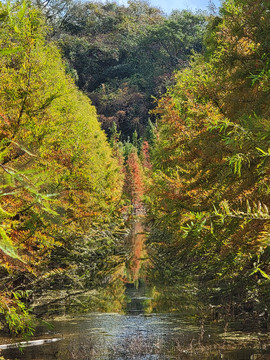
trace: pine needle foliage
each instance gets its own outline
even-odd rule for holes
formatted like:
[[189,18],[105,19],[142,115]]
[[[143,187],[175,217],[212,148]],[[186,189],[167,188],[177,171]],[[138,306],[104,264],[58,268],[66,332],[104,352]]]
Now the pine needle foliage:
[[201,297],[212,303],[225,303],[232,313],[236,303],[243,307],[250,302],[254,315],[269,302],[269,276],[270,272],[269,255],[269,208],[270,204],[269,189],[269,75],[269,34],[266,29],[270,22],[268,1],[258,1],[226,0],[221,8],[220,17],[209,24],[206,56],[194,56],[191,68],[176,73],[175,78],[176,83],[159,102],[155,112],[158,119],[158,133],[153,157],[154,165],[154,182],[149,195],[150,221],[153,225],[153,233],[149,240],[149,246],[154,268],[153,275],[156,280],[165,280],[169,283],[195,281],[201,282]]
[[[31,303],[39,281],[43,282],[43,275],[61,267],[61,260],[53,255],[57,249],[64,249],[67,254],[71,254],[71,249],[86,246],[82,239],[90,234],[92,228],[99,228],[114,219],[116,228],[118,208],[121,196],[122,180],[117,161],[112,157],[111,149],[97,120],[96,112],[89,99],[77,90],[73,80],[68,76],[59,51],[54,44],[46,40],[48,31],[41,13],[26,1],[18,2],[0,3],[0,128],[0,280],[1,302],[0,310],[13,333],[28,333],[32,326],[26,302]],[[18,300],[14,291],[32,290],[32,296],[26,293]],[[106,246],[110,249],[115,249],[114,237]],[[103,258],[105,262],[110,251],[105,249]],[[50,287],[50,280],[45,283]],[[75,256],[70,255],[71,262]]]

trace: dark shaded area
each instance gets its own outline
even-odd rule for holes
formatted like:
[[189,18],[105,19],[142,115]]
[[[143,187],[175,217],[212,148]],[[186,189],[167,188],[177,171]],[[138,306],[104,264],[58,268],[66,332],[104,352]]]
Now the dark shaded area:
[[[53,27],[52,35],[62,49],[67,65],[67,70],[79,86],[91,99],[96,107],[103,127],[107,133],[115,122],[122,135],[122,140],[127,140],[136,130],[140,138],[145,134],[149,116],[149,112],[155,105],[154,99],[160,97],[172,82],[171,76],[174,71],[188,66],[190,57],[194,52],[201,52],[203,47],[203,37],[207,21],[206,14],[187,11],[173,11],[169,18],[158,9],[143,1],[130,1],[128,6],[119,5],[114,2],[107,3],[95,2],[63,2],[62,9],[57,12],[60,3],[51,1],[50,13],[54,8],[58,15],[54,18],[48,17]],[[49,11],[46,5],[43,11]]]

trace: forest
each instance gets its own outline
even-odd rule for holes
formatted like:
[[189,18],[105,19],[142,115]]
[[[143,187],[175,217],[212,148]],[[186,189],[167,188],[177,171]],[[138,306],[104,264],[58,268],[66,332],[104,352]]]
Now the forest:
[[[269,94],[270,86],[270,3],[266,0],[225,0],[219,10],[213,7],[206,11],[174,10],[169,16],[142,0],[130,0],[126,6],[113,2],[62,0],[12,0],[0,3],[0,318],[1,329],[13,335],[31,336],[38,322],[50,309],[53,315],[61,312],[61,304],[68,303],[69,312],[123,311],[125,284],[138,282],[140,278],[155,288],[154,311],[166,307],[166,311],[179,311],[184,297],[196,296],[208,310],[217,309],[215,317],[249,315],[255,322],[262,313],[267,314],[270,298],[270,188],[270,147]],[[136,216],[143,219],[146,237],[142,270],[137,268],[142,249],[138,249],[137,259],[127,250],[126,242]]]

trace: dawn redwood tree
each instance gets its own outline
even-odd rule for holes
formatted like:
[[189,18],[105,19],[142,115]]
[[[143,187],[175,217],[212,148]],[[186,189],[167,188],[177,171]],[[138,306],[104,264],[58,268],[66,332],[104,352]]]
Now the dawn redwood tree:
[[[32,333],[33,323],[27,307],[49,288],[59,288],[59,277],[74,279],[67,284],[68,287],[82,290],[95,286],[106,278],[119,259],[116,249],[116,240],[113,236],[97,235],[98,227],[112,231],[114,225],[109,225],[113,217],[116,226],[122,186],[122,176],[119,171],[117,160],[113,159],[111,149],[98,122],[96,112],[88,98],[77,90],[72,79],[68,76],[59,51],[54,44],[46,40],[47,29],[44,20],[39,11],[25,2],[13,2],[6,4],[0,3],[1,24],[0,33],[0,72],[1,76],[0,91],[0,272],[0,311],[3,315],[0,320],[5,322],[13,333]],[[79,278],[85,263],[89,264],[84,282]],[[83,247],[85,257],[78,260],[74,254],[82,253]],[[110,266],[105,267],[107,257],[111,257]]]
[[150,190],[149,202],[150,214],[149,220],[152,225],[152,234],[149,240],[149,246],[153,267],[152,275],[157,282],[166,280],[168,284],[181,284],[193,281],[199,282],[201,290],[200,297],[213,304],[221,304],[232,313],[236,303],[242,312],[248,303],[255,315],[269,302],[269,283],[270,279],[269,248],[270,204],[268,180],[269,176],[268,147],[270,130],[269,113],[269,63],[268,54],[269,38],[265,31],[269,20],[269,1],[255,1],[229,0],[224,2],[219,19],[213,18],[211,35],[205,57],[196,55],[189,69],[176,73],[175,79],[176,83],[159,102],[156,112],[158,124],[158,132],[153,157],[153,184]]
[[130,197],[135,213],[139,211],[143,211],[143,204],[144,186],[143,171],[141,163],[137,153],[137,149],[134,147],[128,156],[126,163],[125,189],[127,193]]

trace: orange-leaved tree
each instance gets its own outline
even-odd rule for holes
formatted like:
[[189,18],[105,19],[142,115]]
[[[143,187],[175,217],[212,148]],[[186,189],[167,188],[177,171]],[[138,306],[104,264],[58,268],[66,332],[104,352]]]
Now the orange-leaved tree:
[[154,155],[154,184],[150,191],[149,204],[151,211],[150,219],[154,224],[149,244],[156,279],[172,284],[195,280],[203,283],[201,295],[211,295],[211,301],[225,303],[231,311],[237,302],[244,310],[247,303],[254,313],[267,304],[269,297],[268,285],[270,280],[269,247],[270,206],[269,189],[269,152],[268,148],[270,132],[269,109],[269,58],[268,54],[269,36],[266,29],[269,24],[269,3],[264,1],[227,0],[221,8],[221,17],[213,19],[205,57],[195,55],[191,68],[176,74],[176,83],[159,102],[156,112],[159,130]]

